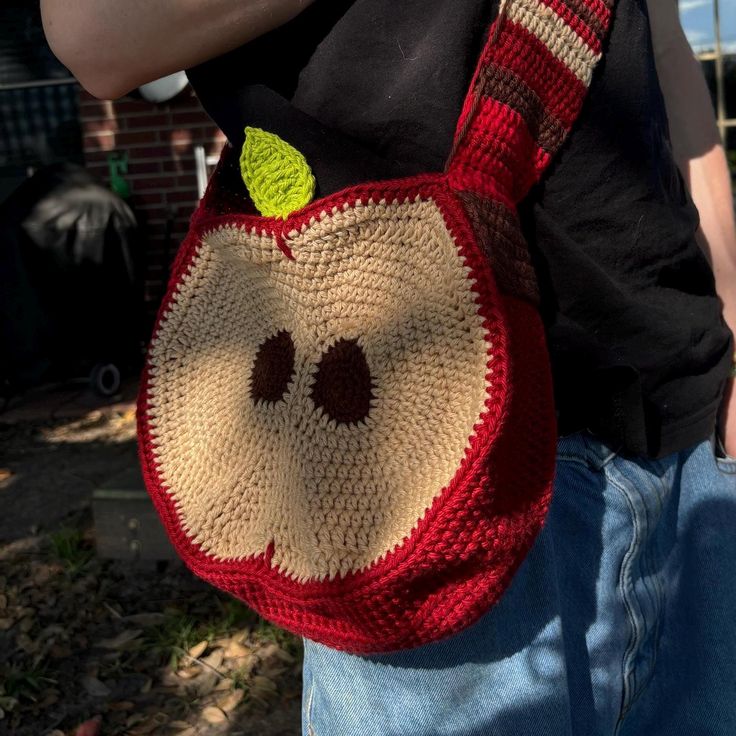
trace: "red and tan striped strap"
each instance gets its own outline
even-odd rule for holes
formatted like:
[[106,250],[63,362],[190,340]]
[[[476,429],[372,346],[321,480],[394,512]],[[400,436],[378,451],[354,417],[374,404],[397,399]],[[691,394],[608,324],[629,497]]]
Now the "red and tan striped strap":
[[490,231],[503,236],[491,255],[501,288],[537,303],[536,280],[517,220],[516,206],[539,179],[567,136],[579,114],[596,65],[602,56],[603,47],[612,18],[613,0],[503,0],[498,16],[490,30],[458,122],[453,148],[446,167],[451,186],[460,193],[481,241]]

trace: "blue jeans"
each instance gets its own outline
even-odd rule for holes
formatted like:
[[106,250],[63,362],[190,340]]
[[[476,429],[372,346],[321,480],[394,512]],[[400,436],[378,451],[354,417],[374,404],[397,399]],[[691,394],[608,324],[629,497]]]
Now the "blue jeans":
[[305,640],[303,727],[304,736],[608,736],[734,736],[736,732],[736,459],[717,455],[715,436],[693,447],[657,460],[622,456],[586,431],[560,438],[554,496],[546,525],[502,599],[476,625],[446,640],[403,652],[370,657],[349,655]]

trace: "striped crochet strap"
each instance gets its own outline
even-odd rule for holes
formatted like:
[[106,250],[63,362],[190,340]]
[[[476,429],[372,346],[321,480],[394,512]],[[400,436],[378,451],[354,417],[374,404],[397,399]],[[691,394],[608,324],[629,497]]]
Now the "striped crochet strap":
[[457,125],[453,149],[446,167],[452,187],[460,194],[481,241],[490,227],[501,238],[491,255],[501,289],[538,303],[535,275],[518,224],[516,206],[539,179],[568,134],[579,114],[610,25],[614,0],[503,0],[498,17],[491,27]]
[[611,20],[613,0],[505,0],[490,31],[458,122],[453,150],[447,168],[457,189],[518,204],[540,177],[577,119],[595,67],[602,55],[602,47]]

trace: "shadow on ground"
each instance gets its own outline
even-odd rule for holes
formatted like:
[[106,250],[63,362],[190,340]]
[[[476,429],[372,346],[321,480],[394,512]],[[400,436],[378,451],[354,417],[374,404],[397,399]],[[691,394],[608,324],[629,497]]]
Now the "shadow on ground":
[[[216,591],[176,562],[138,568],[130,562],[99,559],[95,552],[95,532],[90,508],[94,488],[137,463],[134,405],[130,399],[95,407],[83,400],[68,401],[58,394],[36,401],[36,408],[20,407],[0,416],[0,637],[0,734],[71,736],[86,722],[87,734],[141,736],[145,734],[290,736],[300,733],[301,641],[264,622],[238,601]],[[71,409],[64,418],[55,408],[60,402]]]

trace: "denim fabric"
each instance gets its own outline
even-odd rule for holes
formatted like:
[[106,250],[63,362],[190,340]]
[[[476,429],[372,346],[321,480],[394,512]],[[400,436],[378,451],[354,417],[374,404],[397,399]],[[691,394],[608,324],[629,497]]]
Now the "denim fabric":
[[475,625],[450,639],[407,651],[371,657],[349,655],[305,640],[303,728],[304,736],[523,736],[529,735],[710,736],[736,735],[736,458],[719,457],[714,436],[691,448],[656,460],[623,456],[586,431],[560,438],[554,496],[546,525],[500,602]]

